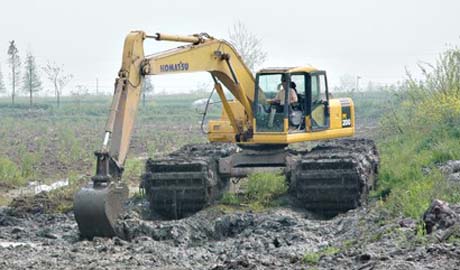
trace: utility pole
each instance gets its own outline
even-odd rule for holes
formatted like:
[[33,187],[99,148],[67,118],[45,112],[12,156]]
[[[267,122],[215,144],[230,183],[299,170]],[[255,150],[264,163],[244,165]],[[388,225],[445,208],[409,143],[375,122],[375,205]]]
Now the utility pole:
[[12,103],[14,106],[15,102],[15,96],[16,80],[16,75],[15,77],[16,72],[15,68],[16,68],[14,64],[11,66],[12,70],[12,75],[13,73],[12,78]]
[[96,96],[98,96],[98,92],[99,92],[98,88],[99,88],[98,78],[96,78]]
[[361,78],[361,76],[357,75],[356,78],[356,92],[359,92],[359,81]]

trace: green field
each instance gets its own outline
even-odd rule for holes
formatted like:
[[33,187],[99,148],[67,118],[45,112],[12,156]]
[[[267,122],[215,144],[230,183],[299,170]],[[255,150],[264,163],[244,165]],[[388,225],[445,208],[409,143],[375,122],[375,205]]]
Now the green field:
[[[64,98],[60,108],[56,108],[53,98],[39,98],[33,107],[29,108],[27,99],[20,99],[18,103],[12,106],[9,99],[0,99],[0,175],[2,186],[6,187],[24,184],[29,181],[51,182],[74,174],[81,175],[93,173],[94,159],[93,152],[99,149],[102,142],[104,127],[108,114],[111,97],[98,97],[90,96],[78,102],[69,97]],[[128,174],[132,167],[142,167],[132,163],[135,157],[160,155],[178,148],[183,144],[190,143],[204,142],[206,138],[201,133],[200,127],[201,115],[192,108],[193,101],[204,97],[196,94],[187,95],[157,96],[147,102],[146,106],[141,106],[137,117],[127,166]],[[218,117],[218,109],[215,105],[209,116]]]

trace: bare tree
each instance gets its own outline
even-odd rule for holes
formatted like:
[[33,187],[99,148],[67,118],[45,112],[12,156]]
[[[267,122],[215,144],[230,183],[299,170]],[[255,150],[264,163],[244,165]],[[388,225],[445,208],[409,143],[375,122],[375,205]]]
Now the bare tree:
[[142,99],[143,105],[145,108],[146,102],[146,96],[150,94],[150,95],[153,94],[154,88],[154,86],[151,81],[150,77],[145,76],[142,88]]
[[85,96],[87,96],[89,93],[88,87],[87,87],[84,85],[77,85],[74,90],[71,91],[71,95],[73,96],[76,101],[78,110],[80,111],[81,103],[81,102]]
[[244,60],[249,69],[253,72],[264,63],[267,57],[267,53],[263,50],[262,45],[262,40],[254,34],[248,31],[246,27],[241,21],[236,22],[229,31],[229,41],[235,48]]
[[3,93],[7,92],[6,91],[6,89],[3,79],[3,75],[1,70],[1,66],[0,68],[0,94]]
[[338,86],[335,87],[335,91],[340,92],[348,92],[353,93],[356,89],[356,85],[357,87],[355,76],[349,74],[345,74],[339,78],[340,81]]
[[203,82],[198,82],[195,87],[196,88],[192,89],[192,93],[194,93],[200,95],[206,95],[212,87],[209,82],[205,82],[207,81]]
[[22,84],[23,82],[23,90],[29,93],[30,106],[32,106],[33,102],[33,93],[40,91],[42,88],[42,84],[39,76],[37,67],[35,62],[35,58],[32,54],[31,52],[28,52],[26,59],[24,63],[24,74]]
[[13,39],[10,43],[8,50],[9,59],[8,60],[11,70],[12,93],[12,104],[16,103],[15,102],[16,89],[19,85],[20,69],[20,60],[17,47],[16,48],[15,42]]
[[48,63],[44,68],[43,66],[43,71],[47,74],[48,80],[53,84],[58,108],[60,105],[60,97],[65,86],[70,82],[73,77],[73,75],[72,74],[68,74],[64,71],[64,67],[62,65],[60,66],[54,62],[52,63]]
[[373,83],[375,82],[370,81],[369,80],[366,88],[366,91],[370,92],[376,90],[378,87]]

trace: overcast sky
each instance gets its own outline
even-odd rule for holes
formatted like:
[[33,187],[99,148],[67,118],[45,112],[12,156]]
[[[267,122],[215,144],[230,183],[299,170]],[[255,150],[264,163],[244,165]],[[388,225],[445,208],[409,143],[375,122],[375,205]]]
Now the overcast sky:
[[[112,92],[112,86],[121,62],[121,53],[124,37],[131,30],[141,29],[149,33],[161,32],[177,34],[189,34],[205,32],[219,38],[226,38],[230,27],[239,20],[252,32],[261,38],[268,57],[264,66],[292,66],[309,64],[328,71],[329,80],[335,85],[344,74],[361,75],[363,87],[369,79],[377,83],[393,83],[404,78],[405,68],[415,70],[418,61],[434,62],[438,54],[451,45],[460,45],[460,0],[407,0],[403,1],[389,0],[381,1],[371,0],[297,1],[291,0],[235,1],[182,1],[176,0],[160,1],[82,0],[74,1],[52,0],[15,0],[3,1],[0,19],[0,61],[4,78],[8,79],[7,56],[8,41],[15,39],[22,58],[28,50],[32,51],[41,66],[49,60],[62,64],[75,76],[70,88],[80,83],[94,89],[97,77],[101,89]],[[157,91],[184,91],[195,88],[203,81],[212,82],[207,74],[181,76],[173,75],[155,77],[153,81]],[[178,44],[148,41],[146,53],[169,48]]]

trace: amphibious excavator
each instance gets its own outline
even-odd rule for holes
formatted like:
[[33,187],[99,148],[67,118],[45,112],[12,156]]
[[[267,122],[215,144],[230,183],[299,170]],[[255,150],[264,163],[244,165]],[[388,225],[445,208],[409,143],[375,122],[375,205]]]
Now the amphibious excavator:
[[[300,206],[313,211],[335,214],[366,204],[368,191],[376,184],[378,157],[374,142],[366,139],[338,139],[353,136],[355,129],[355,115],[353,101],[349,98],[332,98],[329,92],[326,72],[309,66],[301,67],[283,67],[262,69],[254,75],[245,64],[242,58],[230,43],[213,37],[205,33],[186,36],[162,34],[149,35],[141,31],[133,31],[125,38],[121,68],[115,83],[114,93],[101,150],[95,153],[97,160],[96,174],[89,185],[83,188],[75,195],[74,208],[75,217],[82,237],[107,236],[116,236],[114,224],[128,197],[128,187],[121,179],[128,151],[143,82],[145,76],[205,71],[209,73],[222,105],[221,119],[208,121],[207,132],[209,143],[185,146],[163,158],[147,160],[142,181],[152,211],[166,218],[177,219],[190,215],[209,205],[221,196],[232,177],[244,177],[253,172],[268,171],[278,171],[284,173],[289,189],[289,194]],[[143,43],[147,39],[185,43],[177,48],[145,56]],[[323,141],[312,149],[293,149],[287,145],[308,141]],[[233,97],[228,99],[224,86]]]

